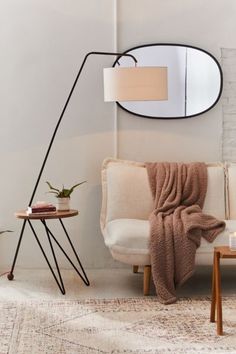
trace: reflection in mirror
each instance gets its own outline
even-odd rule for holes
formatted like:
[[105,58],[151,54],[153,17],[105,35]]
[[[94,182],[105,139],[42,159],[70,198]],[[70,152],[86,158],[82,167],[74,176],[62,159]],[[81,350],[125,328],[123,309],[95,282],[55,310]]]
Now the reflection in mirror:
[[[219,99],[222,91],[222,72],[219,64],[215,58],[210,54],[198,48],[189,46],[169,44],[153,44],[137,47],[124,52],[134,55],[138,61],[138,66],[168,66],[168,100],[162,101],[123,102],[118,104],[123,108],[131,113],[141,116],[151,118],[185,118],[195,116],[207,111],[213,107]],[[129,57],[120,57],[119,62],[120,66],[132,66],[133,64]],[[117,59],[113,66],[118,66]]]

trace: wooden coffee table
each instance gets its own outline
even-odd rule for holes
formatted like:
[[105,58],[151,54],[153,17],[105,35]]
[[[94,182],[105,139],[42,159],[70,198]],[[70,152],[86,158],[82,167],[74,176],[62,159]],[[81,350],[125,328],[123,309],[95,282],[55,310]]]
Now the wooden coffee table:
[[[89,286],[90,284],[87,276],[78,255],[66,229],[62,219],[67,218],[73,217],[78,215],[78,210],[59,211],[52,213],[45,213],[38,215],[27,215],[26,210],[15,212],[15,216],[20,219],[24,219],[24,226],[20,238],[22,238],[23,233],[26,221],[28,223],[32,232],[43,255],[54,278],[60,290],[63,295],[65,294],[65,289],[54,248],[52,243],[54,242],[67,259],[77,273],[86,285]],[[80,270],[76,267],[73,261],[72,261],[59,242],[57,237],[53,234],[52,230],[51,230],[46,222],[52,220],[50,219],[55,219],[59,221],[66,237],[77,261],[80,268]],[[43,224],[48,241],[49,245],[48,249],[51,251],[57,272],[58,276],[56,274],[40,241],[40,238],[37,234],[33,224],[34,221],[39,221]],[[12,267],[12,269],[8,275],[8,280],[13,280],[14,276],[13,272],[15,265],[19,249],[19,243],[18,243]]]
[[228,246],[220,246],[214,248],[213,270],[212,275],[212,290],[211,309],[210,320],[211,322],[215,322],[215,312],[217,312],[217,334],[219,335],[223,335],[222,311],[221,285],[220,261],[221,258],[228,259],[236,259],[236,251],[231,251]]

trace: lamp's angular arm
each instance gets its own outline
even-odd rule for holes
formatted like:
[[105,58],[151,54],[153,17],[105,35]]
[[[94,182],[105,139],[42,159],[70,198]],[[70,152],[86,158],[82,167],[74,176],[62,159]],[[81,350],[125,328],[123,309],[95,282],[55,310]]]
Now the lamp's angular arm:
[[38,176],[33,191],[32,195],[29,202],[29,205],[31,205],[33,201],[37,188],[39,183],[49,154],[55,137],[60,124],[65,112],[76,85],[84,66],[87,59],[90,55],[103,55],[116,56],[120,57],[125,56],[131,57],[134,61],[136,66],[137,60],[133,55],[124,53],[101,52],[94,51],[95,52],[90,52],[86,54],[80,68],[78,73],[73,84],[67,99],[61,113],[50,141],[47,151],[45,156]]

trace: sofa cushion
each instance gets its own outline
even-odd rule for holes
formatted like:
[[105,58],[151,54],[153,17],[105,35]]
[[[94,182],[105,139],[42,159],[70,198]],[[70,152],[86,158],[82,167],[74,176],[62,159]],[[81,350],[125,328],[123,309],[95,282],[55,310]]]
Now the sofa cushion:
[[236,163],[229,163],[227,167],[227,186],[228,194],[227,192],[228,198],[228,205],[229,219],[236,219]]
[[102,179],[103,197],[101,215],[101,225],[103,230],[105,223],[109,221],[122,218],[147,219],[152,209],[153,204],[151,192],[149,186],[147,172],[144,164],[135,162],[112,159],[108,159],[104,161],[102,171]]
[[[102,180],[103,196],[101,216],[101,228],[103,230],[107,222],[117,219],[121,219],[125,218],[130,219],[134,219],[147,220],[150,213],[151,213],[153,205],[152,197],[149,185],[147,173],[144,163],[114,159],[106,159],[103,164],[102,173]],[[224,168],[222,164],[208,164],[208,187],[205,201],[203,211],[220,219],[225,219],[225,198],[224,175]]]
[[149,238],[149,231],[150,227],[149,225],[149,221],[145,220],[131,219],[117,219],[111,221],[107,223],[105,230],[105,244],[111,249],[117,252],[125,254],[149,254],[148,246]]
[[[118,219],[108,222],[105,228],[105,244],[112,250],[119,253],[126,254],[141,254],[145,255],[149,254],[148,246],[149,242],[149,238],[150,226],[148,220],[126,219]],[[217,236],[213,243],[209,243],[203,237],[201,240],[201,245],[196,252],[203,252],[207,253],[212,252],[215,246],[224,245],[229,245],[229,231],[236,231],[236,220],[226,220],[226,229]]]
[[209,214],[219,219],[226,219],[226,211],[225,188],[225,172],[223,164],[219,163],[215,164],[207,164],[208,178],[208,182],[207,191],[204,204],[203,211],[204,213]]

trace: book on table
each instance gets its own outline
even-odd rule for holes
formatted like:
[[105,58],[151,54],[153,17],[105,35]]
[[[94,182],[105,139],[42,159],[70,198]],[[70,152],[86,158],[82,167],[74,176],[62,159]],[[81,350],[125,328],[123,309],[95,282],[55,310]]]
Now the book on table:
[[34,205],[28,206],[27,210],[26,211],[27,215],[31,216],[32,215],[36,216],[37,215],[48,214],[52,214],[56,213],[56,208],[53,204],[47,203],[37,203]]

